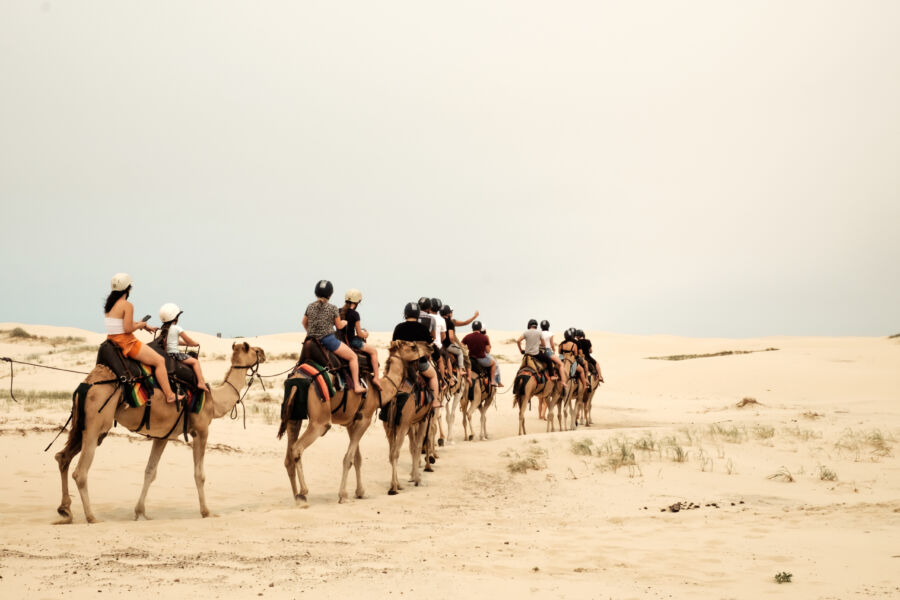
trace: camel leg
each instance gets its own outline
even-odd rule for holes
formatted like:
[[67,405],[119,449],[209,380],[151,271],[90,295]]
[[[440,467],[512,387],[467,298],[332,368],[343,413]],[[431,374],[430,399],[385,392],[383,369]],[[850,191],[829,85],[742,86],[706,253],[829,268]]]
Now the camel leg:
[[[359,448],[359,443],[362,436],[368,427],[368,421],[362,419],[347,426],[347,430],[350,441],[347,451],[343,459],[342,477],[339,492],[339,503],[343,503],[347,498],[346,485],[350,468],[354,464]],[[356,491],[357,497],[361,497],[364,492],[361,483],[359,466],[357,466],[356,477],[357,475],[357,487]]]
[[55,459],[58,463],[61,479],[61,487],[62,493],[61,502],[57,510],[58,513],[62,518],[55,523],[60,524],[72,523],[71,500],[68,484],[68,472],[71,461],[81,450],[81,440],[79,439],[77,443],[78,447],[71,446],[68,442],[64,448],[55,455]]
[[287,435],[287,441],[284,465],[288,475],[292,490],[292,496],[298,503],[301,499],[298,493],[297,480],[297,471],[296,462],[293,457],[291,450],[299,435],[299,432],[302,425],[302,421],[289,420],[286,431]]
[[447,437],[447,433],[445,425],[444,418],[448,411],[444,408],[448,408],[451,400],[452,392],[446,395],[442,404],[442,407],[436,409],[435,417],[437,421],[438,434],[437,443],[438,446],[443,446],[444,442]]
[[355,455],[354,465],[356,474],[357,484],[356,492],[355,493],[356,497],[361,499],[365,497],[365,491],[362,484],[361,473],[362,456],[358,443]]
[[154,439],[152,443],[151,452],[145,470],[143,487],[139,498],[134,510],[134,520],[138,520],[142,516],[149,521],[145,511],[145,502],[148,491],[151,484],[155,479],[159,461],[168,441],[167,439]]
[[465,440],[470,441],[474,440],[474,426],[472,416],[480,403],[480,394],[479,397],[472,400],[468,406],[464,417],[468,425],[468,434]]
[[201,513],[202,517],[206,518],[211,514],[206,503],[205,492],[205,476],[204,463],[205,453],[208,437],[208,429],[200,429],[198,428],[192,442],[194,465],[194,477],[197,488]]
[[397,469],[397,465],[403,441],[406,436],[409,426],[409,422],[401,422],[393,431],[389,423],[385,422],[384,425],[385,431],[389,441],[389,459],[392,469],[392,475],[391,486],[388,492],[389,496],[397,494],[399,490],[403,489],[400,484]]
[[100,522],[93,514],[90,503],[87,481],[87,477],[98,443],[98,436],[96,432],[85,431],[82,446],[82,452],[77,465],[73,472],[73,476],[80,494],[87,522],[92,523]]
[[449,398],[446,412],[447,430],[447,434],[446,439],[448,444],[453,444],[452,430],[456,419],[456,412],[458,409],[460,392],[464,386],[460,385],[458,389]]
[[300,490],[296,497],[299,500],[306,502],[307,498],[308,490],[305,480],[302,462],[302,455],[306,448],[325,433],[328,429],[330,425],[317,423],[316,424],[311,418],[306,428],[291,448],[293,457],[295,461],[297,473],[300,485]]
[[488,406],[483,403],[480,408],[481,418],[481,429],[480,440],[486,440],[488,439],[486,427],[486,420],[487,410]]
[[421,475],[419,471],[419,465],[420,449],[424,441],[424,437],[427,431],[427,426],[426,422],[421,422],[409,428],[409,434],[410,448],[412,459],[412,467],[410,476],[410,480],[416,486],[421,485]]

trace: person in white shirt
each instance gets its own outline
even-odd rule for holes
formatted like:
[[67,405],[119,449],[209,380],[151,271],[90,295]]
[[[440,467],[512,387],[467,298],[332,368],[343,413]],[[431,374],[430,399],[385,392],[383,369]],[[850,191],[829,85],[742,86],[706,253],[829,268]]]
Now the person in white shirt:
[[568,379],[567,375],[564,371],[563,366],[561,361],[555,353],[556,347],[552,332],[549,331],[550,323],[546,320],[542,320],[540,324],[541,330],[541,347],[546,356],[555,364],[560,375],[560,382],[564,388]]
[[193,346],[199,345],[177,324],[182,312],[175,303],[167,303],[161,307],[159,315],[163,324],[160,329],[160,334],[163,338],[167,354],[189,366],[193,369],[197,377],[197,387],[202,390],[210,391],[202,372],[198,359],[179,351],[179,342]]

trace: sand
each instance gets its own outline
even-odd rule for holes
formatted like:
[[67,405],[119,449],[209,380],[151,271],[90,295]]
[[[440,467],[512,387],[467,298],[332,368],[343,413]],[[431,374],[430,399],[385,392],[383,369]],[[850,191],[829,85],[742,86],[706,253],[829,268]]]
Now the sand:
[[[453,444],[441,449],[435,472],[424,474],[423,484],[388,497],[390,471],[381,423],[371,426],[361,444],[366,497],[337,504],[340,464],[348,437],[336,426],[303,455],[310,490],[308,508],[295,506],[284,468],[284,442],[275,439],[282,377],[269,379],[267,392],[254,383],[247,400],[247,424],[226,417],[212,424],[206,466],[208,502],[216,518],[200,518],[189,447],[181,441],[169,444],[146,502],[151,521],[132,521],[150,443],[118,427],[99,449],[89,476],[94,510],[103,523],[87,525],[73,482],[75,524],[55,525],[60,483],[54,456],[63,441],[42,452],[69,414],[71,393],[83,376],[17,364],[14,377],[20,403],[10,401],[8,364],[0,367],[0,544],[0,598],[164,597],[201,595],[206,598],[498,597],[595,598],[813,598],[900,597],[900,339],[828,338],[697,339],[588,332],[607,381],[595,395],[592,427],[549,434],[533,409],[526,417],[527,436],[518,436],[511,392],[502,393],[488,415],[489,441],[465,442],[458,418]],[[76,370],[90,370],[101,335],[70,328],[2,323],[0,356]],[[259,371],[269,375],[289,368],[302,336],[298,332],[248,339],[272,357]],[[197,333],[208,379],[221,380],[231,342]],[[506,383],[511,382],[519,361],[511,332],[490,332]],[[674,361],[646,357],[769,349],[778,350]],[[525,456],[537,467],[518,474],[508,468]],[[8,333],[18,326],[38,338],[13,338]],[[400,456],[402,482],[409,471],[409,453]],[[776,573],[791,573],[791,583],[777,584]],[[383,348],[387,334],[372,334]],[[737,408],[744,397],[757,401]]]

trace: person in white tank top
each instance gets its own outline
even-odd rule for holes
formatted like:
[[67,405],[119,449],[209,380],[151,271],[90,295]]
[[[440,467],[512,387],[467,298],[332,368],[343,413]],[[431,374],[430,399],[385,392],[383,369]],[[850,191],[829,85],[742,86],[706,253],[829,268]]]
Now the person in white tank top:
[[177,324],[182,311],[173,303],[166,303],[160,309],[159,316],[163,324],[160,330],[164,340],[167,354],[192,368],[197,377],[197,388],[206,391],[210,391],[202,372],[198,359],[179,351],[179,341],[191,346],[200,346],[192,338],[187,335],[184,329]]

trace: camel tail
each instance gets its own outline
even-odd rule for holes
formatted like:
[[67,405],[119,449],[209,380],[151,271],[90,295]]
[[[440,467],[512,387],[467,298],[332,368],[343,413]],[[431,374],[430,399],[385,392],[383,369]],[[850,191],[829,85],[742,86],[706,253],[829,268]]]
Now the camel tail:
[[518,401],[518,397],[524,394],[527,383],[530,377],[528,374],[520,374],[515,379],[513,388],[513,392]]
[[82,438],[85,420],[85,402],[87,394],[91,387],[91,384],[85,383],[81,383],[73,393],[72,400],[71,425],[68,435],[64,452],[68,452],[74,454],[80,452],[82,445]]

